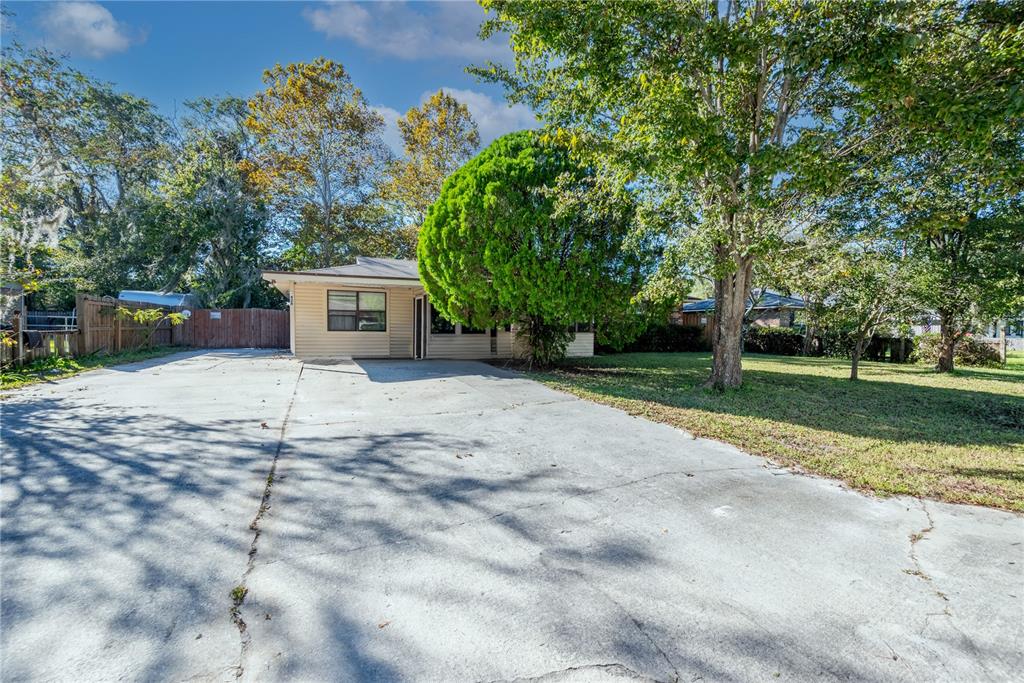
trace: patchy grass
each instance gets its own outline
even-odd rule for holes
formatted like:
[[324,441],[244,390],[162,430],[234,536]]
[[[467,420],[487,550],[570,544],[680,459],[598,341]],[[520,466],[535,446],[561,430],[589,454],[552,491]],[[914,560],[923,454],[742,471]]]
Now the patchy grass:
[[52,357],[36,361],[24,366],[6,369],[0,373],[0,389],[11,389],[42,382],[65,378],[90,370],[115,365],[137,362],[182,351],[183,347],[171,347],[167,346],[105,355],[93,355],[77,358]]
[[862,362],[859,382],[848,381],[849,363],[834,359],[745,355],[743,388],[723,393],[711,392],[700,387],[710,371],[710,353],[638,353],[575,359],[550,372],[536,374],[538,379],[573,394],[678,427],[699,436],[720,440],[795,468],[843,480],[852,487],[882,494],[903,494],[1024,511],[1024,353],[1003,369],[961,369],[950,375],[937,374],[925,366]]

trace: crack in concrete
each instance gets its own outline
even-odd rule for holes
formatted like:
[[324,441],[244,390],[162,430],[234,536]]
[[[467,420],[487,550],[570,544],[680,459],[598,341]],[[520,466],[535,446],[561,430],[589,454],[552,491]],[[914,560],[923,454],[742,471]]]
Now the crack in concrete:
[[[537,557],[541,565],[551,571],[563,571],[577,576],[581,581],[603,597],[609,602],[632,623],[637,632],[641,634],[661,657],[668,666],[673,675],[668,683],[679,683],[681,676],[678,668],[665,651],[646,630],[643,623],[637,618],[617,600],[606,591],[592,581],[580,570],[567,567],[555,567],[548,563],[543,554]],[[641,680],[654,680],[646,677]]]
[[245,659],[251,644],[251,637],[240,611],[248,592],[246,584],[249,576],[255,567],[255,561],[258,550],[258,542],[262,533],[260,523],[270,506],[270,501],[277,465],[283,450],[285,434],[289,421],[304,367],[300,365],[294,386],[279,431],[277,443],[258,509],[248,528],[254,533],[247,556],[247,562],[239,583],[231,592],[233,603],[230,612],[232,621],[239,630],[240,638],[240,651],[238,664],[235,668],[235,678],[241,678],[244,673]]
[[953,613],[948,605],[949,597],[935,586],[933,578],[924,571],[916,552],[916,545],[936,530],[935,521],[924,499],[919,499],[920,506],[927,519],[927,526],[910,535],[910,547],[909,556],[914,565],[914,570],[903,570],[907,573],[916,576],[928,584],[932,593],[944,603],[941,612],[927,613],[918,634],[923,636],[932,617],[944,617],[948,626],[957,633],[986,674],[992,675],[983,654],[974,641],[956,624]]
[[652,683],[666,683],[643,675],[619,663],[602,663],[600,664],[590,664],[573,666],[562,669],[547,672],[535,676],[521,677],[510,679],[494,679],[485,683],[527,683],[533,681],[541,682],[548,681],[556,681],[562,679],[566,676],[576,672],[600,671],[631,680]]
[[672,683],[678,683],[681,676],[677,666],[672,661],[670,657],[645,629],[643,623],[630,613],[623,605],[601,589],[592,584],[589,584],[601,593],[613,604],[629,619],[636,629],[650,644],[659,654],[669,667],[673,674]]
[[919,499],[920,506],[926,517],[927,521],[927,526],[909,536],[910,543],[909,556],[914,566],[914,569],[904,570],[904,572],[910,575],[915,576],[928,583],[933,593],[944,602],[948,602],[948,597],[934,586],[932,577],[924,571],[916,552],[916,547],[919,542],[926,539],[927,535],[934,531],[935,527],[934,520],[923,499]]

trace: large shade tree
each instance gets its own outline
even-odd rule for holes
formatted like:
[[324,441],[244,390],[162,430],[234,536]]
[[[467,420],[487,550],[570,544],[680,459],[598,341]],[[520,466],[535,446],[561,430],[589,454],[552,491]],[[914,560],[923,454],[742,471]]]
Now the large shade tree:
[[[501,137],[455,173],[445,183],[420,232],[418,252],[422,282],[434,306],[445,318],[478,328],[517,324],[529,344],[534,362],[547,363],[563,355],[575,323],[597,321],[599,334],[609,338],[627,330],[636,331],[636,313],[643,304],[633,299],[644,280],[654,255],[650,244],[623,246],[633,218],[633,202],[625,190],[607,197],[605,202],[587,202],[571,208],[558,205],[554,191],[571,192],[589,188],[595,180],[591,170],[576,164],[566,148],[542,140],[537,133],[525,131]],[[602,323],[615,320],[615,327]]]
[[392,163],[382,185],[382,195],[400,207],[414,250],[417,233],[425,218],[428,209],[438,197],[444,180],[472,157],[479,147],[480,139],[478,128],[466,105],[440,89],[420,106],[409,109],[397,122],[404,149],[404,157]]
[[[4,48],[2,59],[2,109],[3,131],[0,153],[3,164],[3,231],[5,248],[27,255],[23,245],[37,242],[33,267],[39,271],[37,304],[68,305],[76,289],[109,293],[126,286],[156,287],[158,280],[151,267],[152,250],[139,225],[153,211],[153,185],[172,160],[172,128],[150,102],[94,80],[69,67],[61,57],[42,49],[26,51],[14,42]],[[43,249],[33,236],[41,230],[49,234]]]
[[922,4],[916,17],[926,38],[886,66],[869,96],[879,113],[876,119],[894,133],[878,138],[877,144],[887,152],[870,169],[870,179],[854,198],[864,213],[877,215],[872,230],[880,223],[899,232],[921,266],[914,283],[922,305],[937,316],[941,330],[937,371],[952,371],[956,345],[981,322],[1019,312],[1024,305],[1024,94],[1024,15],[1021,4],[979,0]]
[[384,119],[371,108],[342,65],[320,57],[312,62],[277,65],[264,73],[265,89],[249,99],[249,115],[245,122],[258,144],[255,155],[242,166],[252,182],[262,189],[288,227],[284,230],[292,243],[289,260],[292,266],[303,268],[334,266],[361,252],[360,244],[365,235],[375,233],[386,218],[378,200],[377,188],[391,155],[383,139]]
[[173,219],[157,227],[160,234],[152,236],[164,245],[157,263],[167,279],[169,289],[189,288],[206,307],[248,307],[272,305],[279,296],[260,278],[260,270],[274,242],[266,204],[243,172],[241,163],[252,153],[253,139],[244,124],[247,113],[246,101],[226,96],[218,99],[201,99],[187,103],[190,111],[183,124],[183,138],[173,169],[161,180],[160,195]]
[[[913,28],[914,5],[881,0],[853,3],[785,3],[760,0],[584,3],[567,12],[562,4],[514,0],[483,0],[496,16],[483,31],[507,31],[516,56],[514,68],[491,65],[474,70],[481,76],[504,83],[511,98],[532,105],[555,133],[563,136],[604,171],[651,190],[655,198],[676,211],[675,230],[669,234],[669,247],[714,279],[715,315],[713,367],[708,384],[720,389],[741,384],[741,335],[743,315],[757,259],[815,221],[817,212],[857,177],[857,171],[872,162],[861,153],[872,138],[887,134],[864,95],[898,55],[915,49],[915,39],[927,36]],[[901,89],[885,92],[899,103]]]
[[1020,141],[1005,141],[1002,155],[995,150],[987,157],[978,157],[955,145],[938,146],[898,158],[879,175],[883,184],[878,192],[882,216],[891,223],[907,241],[919,265],[914,287],[923,308],[937,316],[940,330],[939,354],[936,369],[941,372],[952,371],[957,344],[982,322],[1018,313],[1024,305],[1024,157]]

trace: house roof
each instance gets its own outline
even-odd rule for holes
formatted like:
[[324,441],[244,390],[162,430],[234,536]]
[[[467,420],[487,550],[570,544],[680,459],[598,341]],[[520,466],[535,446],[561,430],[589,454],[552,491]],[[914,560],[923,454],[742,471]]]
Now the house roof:
[[[752,310],[778,309],[804,309],[804,303],[801,298],[782,295],[774,292],[766,291],[757,298]],[[706,312],[713,311],[715,307],[715,302],[713,298],[686,304],[681,307],[684,312]]]
[[297,274],[314,274],[332,276],[378,277],[419,280],[417,261],[413,260],[368,257],[358,256],[354,264],[301,271],[296,271]]
[[297,271],[263,271],[262,275],[264,279],[280,287],[279,283],[300,282],[334,282],[350,284],[368,284],[408,286],[419,283],[417,262],[412,260],[367,257],[359,256],[353,264]]

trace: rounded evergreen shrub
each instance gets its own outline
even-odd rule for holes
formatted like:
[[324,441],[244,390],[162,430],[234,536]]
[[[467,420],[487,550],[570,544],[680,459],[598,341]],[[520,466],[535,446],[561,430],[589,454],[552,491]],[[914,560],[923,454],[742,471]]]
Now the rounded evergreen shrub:
[[[979,367],[1000,365],[999,353],[994,348],[969,335],[960,339],[956,346],[954,353],[954,365]],[[937,364],[941,342],[941,335],[937,333],[928,333],[915,337],[915,360],[929,364]]]

